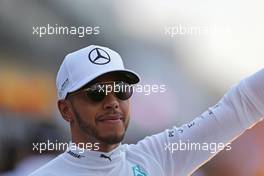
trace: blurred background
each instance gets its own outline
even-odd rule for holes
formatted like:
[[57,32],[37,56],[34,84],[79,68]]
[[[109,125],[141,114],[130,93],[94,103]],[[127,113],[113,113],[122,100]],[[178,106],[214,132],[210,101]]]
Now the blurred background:
[[[227,90],[241,79],[263,67],[264,63],[263,43],[264,39],[263,2],[259,1],[229,0],[191,1],[148,0],[134,1],[116,1],[48,0],[44,1],[36,0],[0,0],[0,175],[9,176],[26,175],[50,160],[62,151],[47,151],[41,154],[33,151],[33,142],[52,141],[69,142],[70,136],[68,124],[62,119],[57,109],[56,100],[55,77],[60,64],[66,54],[91,44],[103,45],[118,51],[123,58],[126,67],[134,70],[140,74],[142,79],[141,84],[165,84],[167,91],[163,93],[153,93],[149,95],[135,94],[132,99],[132,112],[130,125],[124,143],[135,143],[146,136],[159,132],[174,125],[178,126],[191,120],[216,103]],[[231,151],[223,151],[192,175],[198,176],[264,176],[264,122],[261,122],[233,142]],[[54,26],[78,27],[83,26],[98,27],[99,34],[93,33],[85,36],[58,34],[40,36],[35,34],[33,28],[49,25]]]

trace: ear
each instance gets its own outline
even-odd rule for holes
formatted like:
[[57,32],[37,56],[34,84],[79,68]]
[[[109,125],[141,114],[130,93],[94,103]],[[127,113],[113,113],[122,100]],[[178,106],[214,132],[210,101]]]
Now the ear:
[[73,113],[72,111],[70,102],[66,100],[59,100],[57,103],[58,108],[61,114],[64,119],[65,120],[69,122],[73,122]]

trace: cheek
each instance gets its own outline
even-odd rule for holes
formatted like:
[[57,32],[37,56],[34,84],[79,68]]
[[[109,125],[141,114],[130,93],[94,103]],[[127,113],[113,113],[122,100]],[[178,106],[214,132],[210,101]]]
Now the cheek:
[[87,121],[91,123],[95,123],[96,116],[97,112],[101,111],[100,110],[100,107],[99,106],[95,106],[88,105],[84,106],[81,107],[83,107],[81,112],[81,116],[83,119],[83,120],[87,122]]
[[126,101],[124,101],[120,102],[120,108],[122,112],[123,112],[126,117],[128,117],[130,114],[130,101],[128,100]]

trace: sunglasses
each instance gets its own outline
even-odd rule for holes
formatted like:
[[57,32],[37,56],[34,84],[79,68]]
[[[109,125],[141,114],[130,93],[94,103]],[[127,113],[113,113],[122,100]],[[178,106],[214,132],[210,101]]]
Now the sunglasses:
[[133,89],[132,85],[129,84],[122,81],[114,81],[110,82],[104,82],[96,83],[92,85],[74,93],[68,95],[72,95],[76,93],[83,92],[84,92],[87,98],[88,98],[94,102],[100,102],[104,100],[104,99],[108,94],[113,92],[115,96],[119,99],[124,101],[125,100],[129,99],[132,95],[133,93]]

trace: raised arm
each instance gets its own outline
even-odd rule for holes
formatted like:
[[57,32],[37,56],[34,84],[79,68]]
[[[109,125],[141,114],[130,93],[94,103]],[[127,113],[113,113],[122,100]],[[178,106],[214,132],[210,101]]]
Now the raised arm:
[[[221,148],[219,145],[227,144],[235,139],[247,129],[251,127],[264,117],[264,68],[258,72],[241,81],[240,83],[232,87],[216,105],[210,108],[192,121],[191,122],[180,127],[174,127],[161,133],[146,138],[138,143],[136,146],[147,152],[157,160],[161,165],[166,175],[171,176],[179,175],[184,176],[189,175],[199,167],[214,156]],[[212,151],[211,148],[207,148],[204,146],[212,146],[212,144],[217,145],[216,150]],[[180,150],[180,145],[186,145],[185,150]]]

